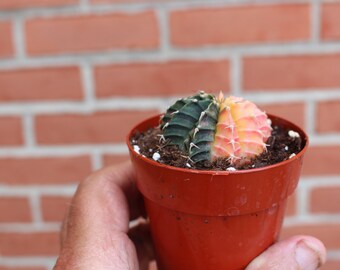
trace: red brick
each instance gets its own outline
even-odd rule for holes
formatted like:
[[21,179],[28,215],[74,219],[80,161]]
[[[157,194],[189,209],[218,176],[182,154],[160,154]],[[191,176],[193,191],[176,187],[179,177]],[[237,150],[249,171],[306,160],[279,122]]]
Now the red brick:
[[86,115],[73,114],[57,115],[44,115],[36,117],[36,126],[37,140],[39,144],[67,144],[100,143],[111,143],[118,142],[123,143],[125,142],[125,138],[132,127],[139,122],[158,113],[155,111],[117,111],[115,112],[102,112]]
[[339,164],[340,156],[340,145],[330,145],[328,146],[310,146],[305,155],[302,173],[306,176],[321,175],[336,175],[340,174],[340,168]]
[[297,41],[309,39],[310,31],[309,5],[303,4],[294,4],[286,5],[257,5],[191,10],[176,11],[172,13],[170,17],[171,37],[171,41],[174,45],[183,47],[210,44],[227,44],[244,43],[267,42]]
[[0,57],[9,57],[14,55],[14,51],[12,37],[12,26],[10,22],[6,21],[0,21]]
[[311,191],[310,198],[310,208],[312,212],[319,213],[339,213],[340,211],[340,187],[334,187],[331,186],[327,187],[323,187],[315,188]]
[[49,100],[80,100],[83,95],[79,68],[75,67],[54,67],[52,68],[26,69],[6,70],[0,71],[0,101],[26,101]]
[[60,222],[65,218],[66,214],[71,202],[71,197],[61,196],[43,196],[41,199],[42,216],[45,221],[58,222]]
[[0,159],[0,178],[2,184],[19,184],[23,185],[30,184],[60,184],[73,183],[83,179],[92,171],[90,158],[87,156],[76,156],[78,157],[73,157],[27,158],[4,158]]
[[30,222],[31,220],[31,213],[29,202],[27,198],[23,198],[19,197],[17,198],[7,197],[4,197],[0,198],[0,222]]
[[[0,146],[11,146],[22,145],[23,143],[23,138],[22,123],[21,118],[8,116],[9,117],[0,117]],[[1,91],[1,86],[0,88],[0,93]]]
[[326,263],[324,263],[326,264],[319,269],[323,270],[339,270],[340,268],[340,260],[333,260],[327,259]]
[[321,240],[325,245],[327,249],[340,249],[340,224],[312,224],[314,225],[306,224],[307,225],[301,224],[301,225],[283,228],[281,236],[281,239],[284,239],[288,237],[300,234],[313,236]]
[[16,266],[12,267],[0,266],[0,270],[48,270],[44,267],[18,267]]
[[273,114],[284,118],[292,122],[301,127],[304,127],[305,123],[305,108],[303,103],[283,103],[279,104],[275,104],[261,105],[259,107],[263,110],[270,114]]
[[0,233],[0,240],[1,252],[2,256],[56,256],[59,252],[59,233],[55,232],[50,232],[45,233],[38,232],[40,233]]
[[340,132],[340,117],[339,119],[340,111],[340,100],[336,100],[334,101],[320,102],[317,107],[317,124],[316,128],[318,132],[322,133],[329,132]]
[[286,212],[286,216],[292,216],[296,214],[297,197],[296,193],[293,194],[289,197],[288,198]]
[[[34,55],[63,53],[82,52],[100,50],[123,49],[150,49],[157,48],[158,44],[158,31],[155,13],[151,11],[146,12],[126,14],[121,13],[101,15],[87,15],[68,17],[47,18],[45,19],[40,18],[29,20],[26,25],[26,37],[28,54]],[[49,36],[48,40],[45,36]]]
[[273,56],[259,57],[249,57],[245,58],[243,63],[244,69],[243,73],[244,77],[244,83],[243,85],[246,90],[286,90],[316,88],[338,88],[340,85],[340,54],[324,54],[322,55]]
[[229,89],[229,63],[224,59],[219,61],[176,61],[164,63],[142,63],[99,66],[95,69],[96,87],[98,97],[118,96],[146,96],[177,95],[190,94],[199,90],[219,91],[222,90],[226,93]]
[[9,9],[7,10],[16,9],[26,8],[41,7],[54,7],[68,5],[73,4],[77,4],[79,0],[47,0],[49,1],[43,0],[1,0],[0,5],[0,9]]
[[127,155],[121,155],[107,154],[103,156],[103,160],[104,166],[108,166],[121,163],[129,160],[129,156]]
[[340,3],[326,3],[322,5],[321,22],[321,35],[322,39],[329,40],[336,40],[340,39],[340,27],[339,29],[340,19],[339,15],[340,13]]

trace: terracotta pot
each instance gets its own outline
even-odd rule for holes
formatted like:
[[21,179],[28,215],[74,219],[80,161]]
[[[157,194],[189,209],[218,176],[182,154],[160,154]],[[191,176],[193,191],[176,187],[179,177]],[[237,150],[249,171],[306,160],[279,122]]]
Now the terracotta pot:
[[262,168],[239,171],[206,171],[178,168],[161,164],[142,156],[134,151],[130,144],[130,140],[137,131],[144,131],[159,124],[159,116],[145,120],[132,129],[127,139],[132,162],[137,173],[137,185],[144,198],[156,251],[158,270],[165,270],[233,270],[244,269],[249,262],[277,240],[283,220],[287,199],[294,191],[298,183],[304,154],[308,144],[308,137],[302,129],[288,121],[273,115],[269,115],[274,125],[279,125],[289,130],[297,131],[302,138],[303,150],[294,157],[277,164]]

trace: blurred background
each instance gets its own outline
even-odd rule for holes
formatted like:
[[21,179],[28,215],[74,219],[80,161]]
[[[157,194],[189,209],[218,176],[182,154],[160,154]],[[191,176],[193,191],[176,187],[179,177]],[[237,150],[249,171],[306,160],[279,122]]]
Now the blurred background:
[[298,233],[314,235],[324,242],[328,250],[328,262],[323,270],[340,270],[340,1],[247,0],[6,0],[0,0],[0,270],[50,270],[59,251],[58,235],[60,224],[78,182],[93,171],[106,165],[120,162],[128,158],[125,137],[130,128],[142,119],[165,110],[177,97],[190,94],[201,89],[217,93],[222,90],[227,94],[240,95],[255,102],[269,113],[281,115],[304,127],[310,136],[311,143],[304,165],[303,175],[296,193],[290,200],[282,238]]

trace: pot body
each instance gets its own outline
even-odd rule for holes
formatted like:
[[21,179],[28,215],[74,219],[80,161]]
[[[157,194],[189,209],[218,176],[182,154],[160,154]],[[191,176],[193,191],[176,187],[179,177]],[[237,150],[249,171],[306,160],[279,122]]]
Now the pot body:
[[243,215],[233,216],[218,216],[196,215],[189,214],[166,208],[152,202],[146,198],[146,207],[149,215],[153,240],[156,247],[158,269],[165,270],[186,270],[190,269],[201,270],[210,270],[221,269],[239,270],[244,269],[251,260],[276,241],[282,224],[286,199],[270,209]]
[[303,145],[302,151],[293,158],[274,165],[256,169],[230,172],[224,171],[205,171],[177,168],[161,164],[146,158],[135,152],[129,143],[136,131],[141,132],[158,125],[159,115],[138,124],[130,133],[128,137],[128,143],[131,159],[137,174],[137,185],[144,198],[156,251],[158,268],[162,270],[195,270],[224,269],[233,270],[244,269],[250,261],[271,245],[278,237],[283,220],[287,198],[296,188],[299,178],[302,165],[303,156],[308,144],[308,138],[303,130],[291,123],[281,118],[269,115],[274,125],[280,125],[287,129],[296,131],[300,134]]

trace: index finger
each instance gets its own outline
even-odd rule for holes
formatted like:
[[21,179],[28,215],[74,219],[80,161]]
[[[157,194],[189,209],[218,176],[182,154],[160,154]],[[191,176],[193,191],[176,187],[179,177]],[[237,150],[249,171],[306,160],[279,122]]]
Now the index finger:
[[92,181],[92,179],[102,179],[118,186],[123,191],[128,203],[130,216],[129,220],[133,220],[141,216],[145,217],[146,213],[142,196],[138,190],[135,180],[135,172],[130,162],[126,162],[118,165],[109,166],[100,170],[96,172],[87,179],[86,179],[84,185],[88,181]]
[[76,235],[85,228],[100,228],[107,225],[108,229],[126,233],[129,228],[129,221],[141,216],[145,216],[145,212],[143,200],[136,186],[134,179],[134,171],[130,163],[125,163],[119,165],[109,166],[94,173],[80,183],[72,200],[66,219],[64,221],[61,236],[61,242],[62,246],[71,230]]

